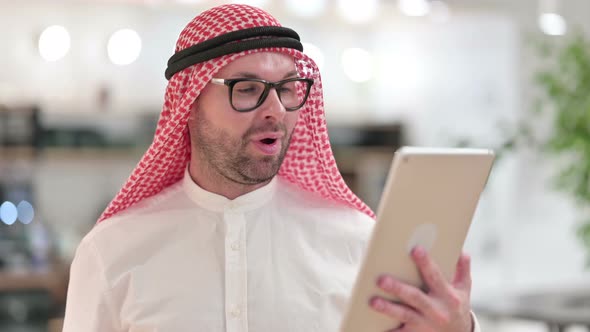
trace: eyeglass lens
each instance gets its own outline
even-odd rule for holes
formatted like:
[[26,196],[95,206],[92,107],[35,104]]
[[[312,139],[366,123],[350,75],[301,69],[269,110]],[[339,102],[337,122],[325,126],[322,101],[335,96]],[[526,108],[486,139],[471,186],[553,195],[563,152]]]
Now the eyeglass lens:
[[[239,81],[234,84],[232,92],[232,102],[234,107],[240,110],[252,108],[263,102],[262,98],[264,98],[265,86],[264,82],[252,81]],[[275,87],[280,100],[285,108],[295,108],[300,106],[304,101],[308,83],[304,81],[287,81],[280,84]]]

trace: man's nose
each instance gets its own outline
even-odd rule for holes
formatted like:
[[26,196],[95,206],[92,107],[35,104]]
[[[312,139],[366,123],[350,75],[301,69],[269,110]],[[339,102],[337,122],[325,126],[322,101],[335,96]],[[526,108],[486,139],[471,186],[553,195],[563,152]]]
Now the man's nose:
[[281,101],[275,88],[269,90],[269,92],[266,99],[260,107],[260,110],[263,114],[265,118],[275,117],[279,120],[282,120],[286,113],[286,110]]

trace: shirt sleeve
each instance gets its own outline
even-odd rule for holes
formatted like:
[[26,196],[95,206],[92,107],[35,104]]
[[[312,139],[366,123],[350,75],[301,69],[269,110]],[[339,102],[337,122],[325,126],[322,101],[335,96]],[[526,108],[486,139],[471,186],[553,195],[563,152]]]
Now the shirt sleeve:
[[109,289],[98,253],[94,245],[87,239],[84,239],[77,250],[70,269],[70,279],[68,289],[66,307],[64,321],[63,332],[102,332],[106,331],[113,332],[121,331],[109,298]]

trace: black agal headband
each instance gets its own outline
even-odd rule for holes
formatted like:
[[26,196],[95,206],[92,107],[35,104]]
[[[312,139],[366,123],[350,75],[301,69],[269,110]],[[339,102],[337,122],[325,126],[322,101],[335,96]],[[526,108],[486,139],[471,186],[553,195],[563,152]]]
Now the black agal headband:
[[268,26],[266,27],[256,27],[230,32],[213,38],[197,44],[175,53],[168,61],[168,66],[165,72],[165,77],[168,80],[176,73],[195,64],[203,62],[221,56],[241,52],[247,50],[271,47],[281,47],[290,48],[303,51],[303,47],[300,41],[299,35],[293,30],[285,27]]

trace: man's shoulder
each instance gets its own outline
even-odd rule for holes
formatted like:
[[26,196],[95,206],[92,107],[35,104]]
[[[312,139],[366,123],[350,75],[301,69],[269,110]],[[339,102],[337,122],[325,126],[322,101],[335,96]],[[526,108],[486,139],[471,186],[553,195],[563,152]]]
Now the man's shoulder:
[[353,232],[366,237],[372,230],[375,220],[366,214],[344,203],[329,199],[324,197],[319,194],[307,191],[283,179],[279,181],[280,187],[279,202],[281,210],[287,212],[298,215],[302,218],[306,218],[304,222],[314,221],[318,227],[337,228]]
[[304,205],[309,208],[326,209],[334,209],[339,210],[347,207],[343,203],[328,199],[317,193],[306,190],[295,184],[283,178],[279,177],[278,180],[278,188],[279,186],[278,194],[280,199],[287,200],[294,205]]
[[367,217],[366,220],[373,220],[372,218],[352,207],[342,202],[330,199],[323,196],[318,193],[313,192],[303,189],[297,185],[290,182],[280,177],[278,182],[280,187],[279,194],[282,200],[287,200],[294,205],[304,206],[309,209],[319,209],[332,210],[338,212],[357,214],[354,212],[356,212]]
[[[155,195],[141,201],[95,225],[82,239],[80,246],[94,246],[104,259],[109,260],[119,252],[130,250],[150,240],[165,237],[167,232],[175,232],[179,223],[184,221],[179,218],[173,218],[169,216],[191,205],[186,203],[178,184],[174,184]],[[154,243],[161,243],[161,241],[154,241]]]
[[132,223],[145,216],[154,215],[165,212],[178,206],[177,202],[182,194],[182,191],[179,183],[175,183],[156,194],[140,201],[134,204],[112,216],[104,220],[93,228],[90,234],[107,231],[112,227],[116,228],[116,226],[110,226],[113,225],[123,225],[119,221],[124,221],[128,224]]

